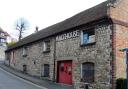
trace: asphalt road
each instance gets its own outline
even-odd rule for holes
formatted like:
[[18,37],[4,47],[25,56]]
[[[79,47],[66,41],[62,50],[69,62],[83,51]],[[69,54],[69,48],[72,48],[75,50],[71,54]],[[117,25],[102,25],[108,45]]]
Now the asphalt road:
[[17,77],[7,72],[0,68],[0,89],[47,89],[42,87],[41,87],[32,83]]

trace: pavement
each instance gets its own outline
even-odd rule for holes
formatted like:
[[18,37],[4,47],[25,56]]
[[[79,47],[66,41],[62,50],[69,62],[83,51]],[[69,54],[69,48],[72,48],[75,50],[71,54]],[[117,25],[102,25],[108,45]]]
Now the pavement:
[[[47,89],[74,89],[73,86],[61,84],[56,83],[48,80],[44,80],[36,77],[31,76],[27,74],[25,74],[20,71],[14,69],[8,66],[7,66],[2,62],[0,62],[0,67],[4,70],[10,73],[23,79],[31,82],[34,84],[44,87]],[[29,88],[32,89],[39,89],[39,88]],[[15,89],[20,89],[18,88],[12,88]],[[27,88],[23,88],[21,89],[25,89]],[[40,89],[44,89],[45,88],[41,88]],[[3,87],[2,89],[4,89]],[[10,87],[9,89],[11,89]]]

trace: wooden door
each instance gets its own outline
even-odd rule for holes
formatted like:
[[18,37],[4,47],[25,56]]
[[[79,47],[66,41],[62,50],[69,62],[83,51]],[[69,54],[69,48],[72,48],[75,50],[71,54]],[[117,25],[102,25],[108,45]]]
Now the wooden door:
[[59,77],[58,81],[59,83],[70,84],[71,86],[72,82],[72,61],[62,61],[58,63],[59,67],[58,70],[59,74],[58,79]]

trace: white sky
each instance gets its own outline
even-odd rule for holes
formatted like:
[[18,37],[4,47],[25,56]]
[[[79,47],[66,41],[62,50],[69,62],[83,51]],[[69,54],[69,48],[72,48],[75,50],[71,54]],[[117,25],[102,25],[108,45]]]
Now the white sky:
[[15,37],[16,35],[16,31],[14,29],[14,24],[17,19],[23,17],[28,20],[29,24],[30,24],[30,28],[26,33],[27,35],[34,32],[35,30],[35,26],[38,26],[40,30],[51,25],[57,23],[66,19],[80,12],[107,0],[0,0],[0,27],[4,30],[8,32],[11,36]]

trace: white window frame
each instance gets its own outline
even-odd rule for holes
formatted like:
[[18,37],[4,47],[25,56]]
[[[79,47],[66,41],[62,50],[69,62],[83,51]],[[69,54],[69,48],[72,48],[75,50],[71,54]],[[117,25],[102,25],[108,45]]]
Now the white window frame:
[[43,50],[44,52],[48,50],[47,49],[46,42],[43,42]]
[[23,47],[22,52],[22,56],[27,56],[27,50],[28,48],[27,47]]
[[81,32],[81,45],[83,45],[83,29]]
[[44,41],[43,44],[43,52],[49,51],[51,51],[47,49],[48,47],[47,42],[50,42],[50,40],[46,41]]
[[[83,37],[84,36],[84,32],[85,30],[83,30],[81,31],[81,45],[85,45],[90,43],[93,43],[97,41],[95,40],[96,38],[95,38],[95,30],[94,30],[94,35],[88,36],[91,37],[92,40],[90,41],[90,38],[89,38],[89,42],[86,43],[84,43],[84,37]],[[87,32],[88,33],[88,32]],[[93,38],[93,39],[92,38]],[[92,42],[91,42],[92,41]]]
[[83,75],[83,70],[82,72],[83,68],[83,64],[81,64],[81,79]]

